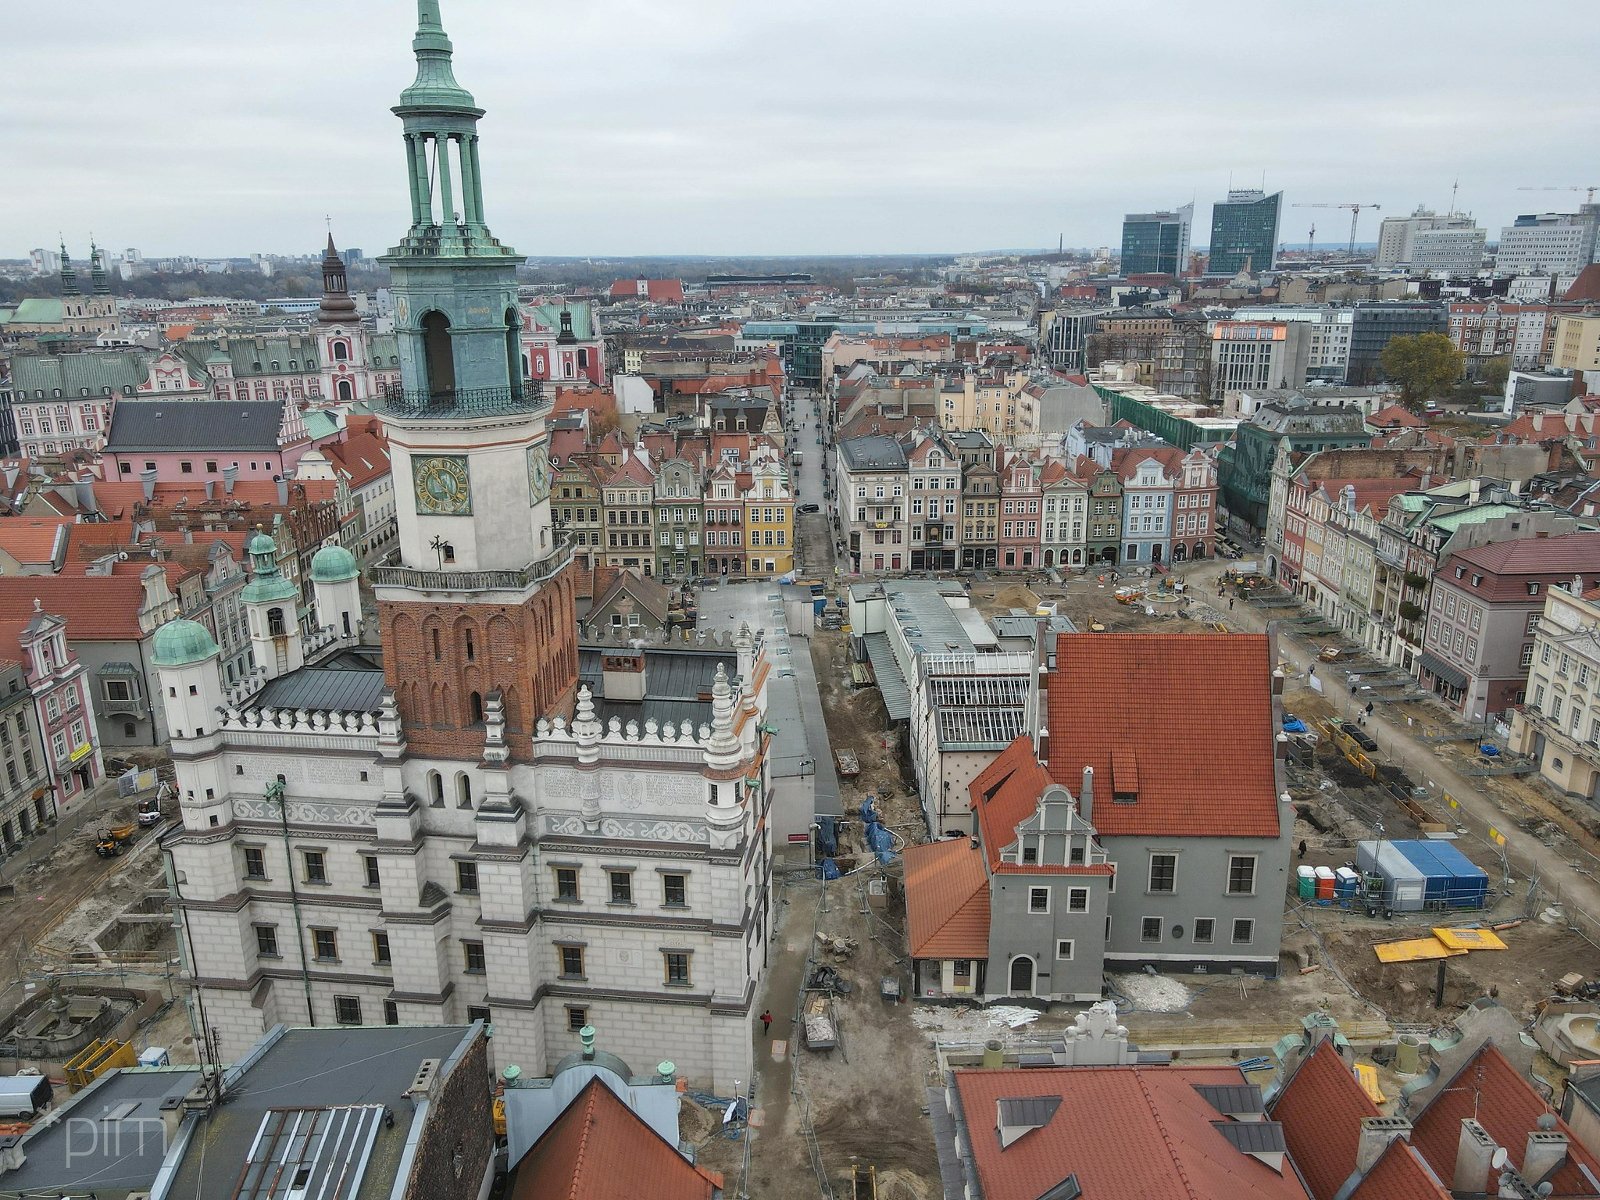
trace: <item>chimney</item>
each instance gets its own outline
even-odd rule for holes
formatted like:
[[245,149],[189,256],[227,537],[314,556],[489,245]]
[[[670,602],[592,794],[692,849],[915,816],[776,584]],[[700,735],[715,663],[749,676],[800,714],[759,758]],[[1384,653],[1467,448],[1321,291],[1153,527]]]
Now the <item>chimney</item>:
[[143,496],[146,503],[152,502],[157,479],[157,471],[153,469],[141,471],[140,476],[143,487]]
[[12,463],[8,463],[4,469],[5,486],[8,490],[14,488],[20,471],[20,464]]
[[215,480],[207,478],[204,482],[205,497],[208,502],[215,498]]
[[603,679],[602,688],[605,701],[612,702],[642,703],[646,694],[646,673],[644,652],[636,648],[603,655]]
[[237,462],[224,467],[222,472],[223,476],[224,494],[232,496],[239,468]]
[[1535,1188],[1564,1164],[1568,1154],[1568,1136],[1555,1128],[1556,1122],[1552,1114],[1546,1113],[1539,1118],[1539,1128],[1528,1133],[1520,1174],[1529,1185]]
[[1494,1156],[1499,1147],[1476,1120],[1465,1118],[1461,1122],[1457,1154],[1450,1189],[1458,1193],[1482,1195],[1486,1190]]
[[1347,513],[1353,517],[1356,513],[1356,490],[1354,484],[1347,483],[1344,487],[1344,504]]
[[277,488],[277,504],[281,507],[288,507],[288,502],[289,480],[284,476],[275,474],[274,478]]
[[1475,476],[1469,483],[1469,491],[1468,496],[1469,504],[1475,504],[1479,503],[1481,492],[1481,480]]
[[1372,1169],[1391,1142],[1398,1138],[1409,1138],[1412,1128],[1411,1122],[1403,1117],[1368,1117],[1361,1122],[1355,1169],[1359,1176],[1364,1176]]
[[1086,765],[1083,770],[1079,801],[1079,812],[1085,822],[1092,823],[1094,797],[1093,788],[1093,782],[1094,772],[1091,766]]
[[1271,694],[1276,697],[1280,697],[1283,695],[1285,683],[1285,674],[1281,668],[1275,668],[1272,674],[1271,681]]
[[75,483],[77,508],[83,512],[99,512],[99,508],[95,494],[92,476],[86,475]]

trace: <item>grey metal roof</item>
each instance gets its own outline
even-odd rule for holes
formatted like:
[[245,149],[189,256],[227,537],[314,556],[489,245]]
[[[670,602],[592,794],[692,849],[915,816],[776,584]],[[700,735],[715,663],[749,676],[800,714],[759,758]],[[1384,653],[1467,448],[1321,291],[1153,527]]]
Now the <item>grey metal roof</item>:
[[1261,1121],[1214,1121],[1211,1125],[1239,1151],[1247,1154],[1270,1153],[1287,1153],[1287,1148],[1281,1123]]
[[879,434],[842,440],[837,443],[837,451],[847,470],[904,470],[908,466],[904,449],[896,439],[887,435]]
[[202,1120],[178,1165],[170,1194],[193,1200],[230,1200],[285,1195],[280,1191],[237,1191],[257,1137],[272,1110],[292,1109],[311,1097],[327,1108],[389,1105],[395,1116],[394,1128],[384,1128],[381,1121],[371,1133],[371,1147],[359,1189],[329,1195],[364,1200],[389,1197],[415,1115],[411,1105],[400,1101],[424,1059],[440,1059],[440,1076],[447,1076],[451,1059],[468,1044],[471,1029],[459,1026],[334,1026],[311,1029],[280,1029],[230,1072],[226,1101]]
[[[35,1125],[20,1142],[26,1159],[21,1166],[4,1174],[3,1192],[88,1195],[92,1190],[103,1197],[150,1189],[168,1149],[162,1130],[162,1104],[170,1097],[182,1098],[199,1079],[198,1067],[125,1069],[101,1077],[94,1085],[62,1104],[55,1120]],[[85,1136],[76,1119],[95,1122],[98,1136]]]
[[1259,1086],[1251,1084],[1211,1085],[1196,1084],[1193,1089],[1221,1115],[1232,1116],[1265,1112],[1263,1098]]
[[625,726],[628,722],[652,719],[677,725],[686,720],[696,726],[710,723],[712,716],[711,696],[717,664],[723,663],[731,680],[737,674],[737,654],[722,650],[645,648],[646,697],[643,703],[607,700],[604,693],[603,658],[608,653],[625,652],[627,647],[585,646],[579,650],[579,682],[590,686],[597,714],[604,723],[614,716]]
[[281,404],[269,401],[165,400],[124,400],[116,404],[106,447],[109,452],[135,452],[221,449],[277,451],[282,414]]
[[928,698],[935,711],[939,744],[942,749],[964,746],[1002,748],[1024,732],[1028,692],[1032,682],[1030,675],[933,676],[927,680]]
[[880,633],[866,634],[863,639],[890,720],[909,720],[912,710],[909,690],[891,650],[887,635]]
[[998,1125],[1009,1127],[1026,1127],[1041,1128],[1048,1124],[1062,1102],[1062,1098],[1058,1096],[1036,1096],[1015,1098],[1002,1097],[997,1100]]
[[270,681],[253,697],[252,706],[279,709],[301,709],[326,712],[378,712],[385,683],[382,668],[362,660],[357,664],[341,660],[305,667]]
[[[1038,618],[1031,615],[1007,615],[990,618],[990,622],[999,638],[1003,641],[1014,639],[1024,639],[1031,644],[1036,636]],[[1046,620],[1046,635],[1078,632],[1074,624],[1067,616],[1059,614]]]

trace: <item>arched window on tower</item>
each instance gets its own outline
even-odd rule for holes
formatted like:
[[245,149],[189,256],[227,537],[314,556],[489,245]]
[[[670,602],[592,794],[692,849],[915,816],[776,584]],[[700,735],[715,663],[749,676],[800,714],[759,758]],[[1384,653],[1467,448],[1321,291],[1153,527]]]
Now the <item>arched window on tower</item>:
[[267,615],[268,635],[274,637],[281,637],[286,635],[284,612],[281,608],[274,607],[268,610]]
[[337,360],[343,361],[348,359],[349,355],[348,343],[342,341],[336,341],[332,343],[333,357]]
[[484,717],[483,705],[481,693],[474,691],[469,694],[469,723],[476,725],[483,723]]
[[470,809],[472,805],[472,789],[470,777],[465,773],[457,773],[456,778],[457,804],[459,808]]
[[429,771],[427,777],[428,792],[430,805],[434,807],[443,807],[444,801],[443,783],[441,774],[437,771]]
[[431,397],[451,401],[456,388],[450,322],[446,314],[432,309],[422,316],[421,325],[428,390]]
[[464,631],[464,649],[466,660],[469,662],[475,661],[475,643],[473,631],[469,628]]
[[354,398],[352,381],[342,378],[336,381],[336,396],[339,401],[352,401]]

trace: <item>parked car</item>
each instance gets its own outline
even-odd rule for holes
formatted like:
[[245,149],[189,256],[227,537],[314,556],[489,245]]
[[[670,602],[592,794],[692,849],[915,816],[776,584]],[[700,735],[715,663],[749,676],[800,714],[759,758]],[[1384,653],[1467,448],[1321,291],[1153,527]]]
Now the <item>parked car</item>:
[[800,514],[805,515],[820,513],[820,505],[816,503],[806,503],[799,506],[796,511]]

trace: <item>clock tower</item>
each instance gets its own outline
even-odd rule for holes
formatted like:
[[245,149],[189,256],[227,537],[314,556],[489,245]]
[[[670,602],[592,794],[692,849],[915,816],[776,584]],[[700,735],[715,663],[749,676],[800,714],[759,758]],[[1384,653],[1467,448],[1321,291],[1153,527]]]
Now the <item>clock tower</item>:
[[539,387],[522,372],[515,268],[524,260],[490,233],[484,218],[477,123],[483,112],[453,75],[452,46],[441,24],[438,0],[418,0],[415,79],[393,110],[403,121],[411,221],[404,238],[381,259],[389,268],[403,387],[380,401],[393,461],[398,547],[369,573],[379,602],[387,682],[394,689],[408,745],[416,753],[449,757],[478,757],[485,741],[485,713],[498,697],[515,757],[526,752],[537,719],[570,711],[578,675],[570,548],[554,531],[550,513],[547,420],[550,408]]

